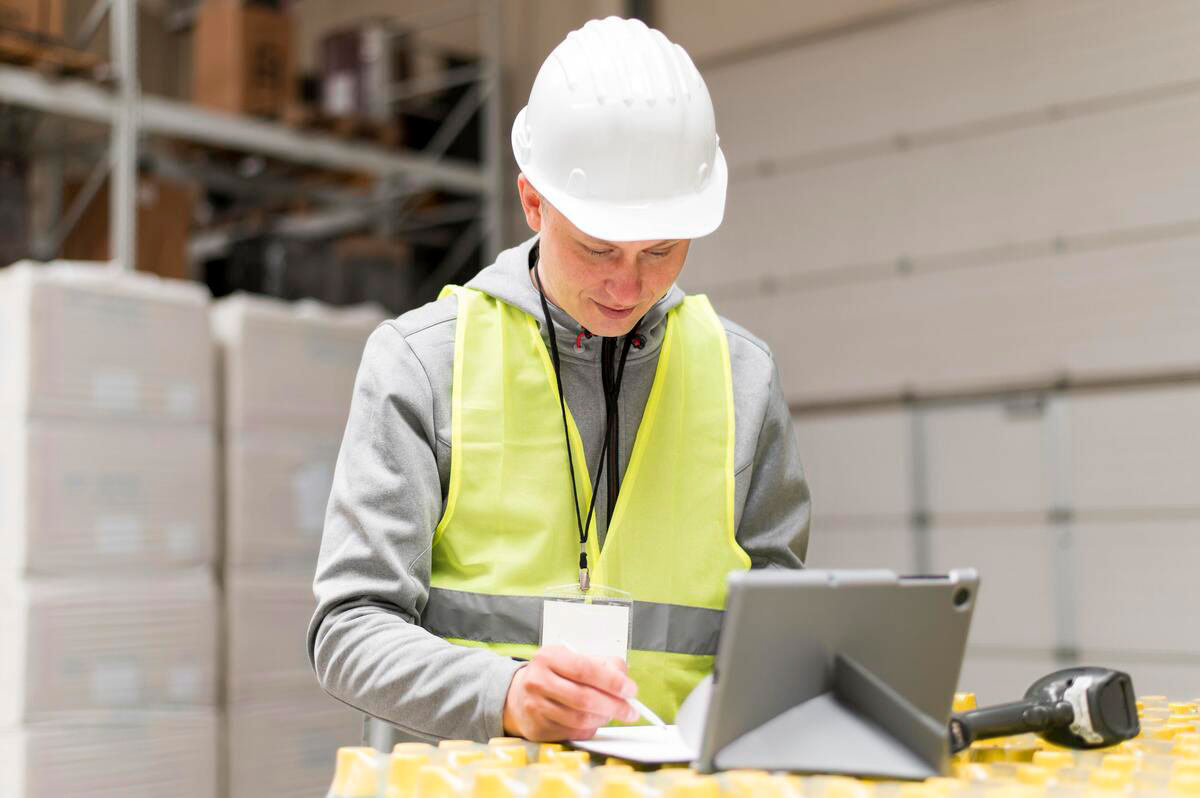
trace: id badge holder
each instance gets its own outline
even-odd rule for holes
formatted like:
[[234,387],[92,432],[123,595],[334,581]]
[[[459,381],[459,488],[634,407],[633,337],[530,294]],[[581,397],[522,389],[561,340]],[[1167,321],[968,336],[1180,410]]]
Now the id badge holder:
[[617,589],[594,584],[584,593],[578,584],[573,583],[548,589],[543,595],[541,633],[541,646],[563,645],[588,656],[617,657],[627,662],[632,628],[632,594]]

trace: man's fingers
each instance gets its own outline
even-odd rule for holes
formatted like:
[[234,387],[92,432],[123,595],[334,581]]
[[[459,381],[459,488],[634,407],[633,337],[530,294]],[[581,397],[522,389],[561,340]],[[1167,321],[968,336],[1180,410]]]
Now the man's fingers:
[[533,688],[549,699],[590,717],[598,718],[597,722],[591,725],[604,725],[615,717],[627,721],[636,720],[636,714],[627,702],[608,693],[565,678],[547,668],[538,674],[534,682]]
[[629,698],[636,695],[637,686],[627,675],[601,658],[585,656],[561,647],[551,647],[540,651],[538,656],[543,656],[550,669],[566,679],[593,687],[615,696]]

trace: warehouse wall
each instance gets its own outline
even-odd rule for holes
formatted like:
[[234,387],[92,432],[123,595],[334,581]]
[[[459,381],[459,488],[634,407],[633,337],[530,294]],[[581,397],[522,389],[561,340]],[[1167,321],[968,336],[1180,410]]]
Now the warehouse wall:
[[1129,668],[1141,693],[1200,694],[1200,644],[1190,614],[1200,595],[1200,288],[1200,49],[1200,6],[1187,0],[1132,5],[1115,0],[1001,0],[906,4],[858,3],[839,19],[821,14],[838,4],[815,3],[811,14],[766,13],[728,20],[727,48],[676,0],[663,0],[658,22],[696,54],[710,87],[731,176],[725,226],[696,244],[682,283],[689,291],[707,291],[722,312],[765,337],[776,353],[812,483],[815,509],[810,566],[889,566],[904,571],[976,566],[984,582],[962,682],[986,700],[1010,698],[1058,663],[1091,662]]

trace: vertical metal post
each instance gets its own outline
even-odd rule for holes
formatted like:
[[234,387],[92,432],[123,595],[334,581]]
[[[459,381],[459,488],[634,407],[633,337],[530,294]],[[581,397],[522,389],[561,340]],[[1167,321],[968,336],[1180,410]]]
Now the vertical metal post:
[[1050,393],[1047,398],[1043,432],[1043,451],[1049,483],[1049,531],[1053,538],[1051,551],[1052,595],[1056,636],[1055,660],[1063,666],[1075,664],[1079,658],[1076,556],[1073,528],[1073,499],[1070,484],[1070,434],[1066,393]]
[[111,134],[110,159],[112,169],[110,181],[110,257],[117,268],[133,271],[136,267],[136,213],[139,81],[137,63],[137,0],[113,0],[110,15],[112,56],[118,83]]
[[505,245],[506,202],[504,149],[502,143],[506,141],[503,120],[504,93],[502,89],[503,72],[501,66],[503,55],[502,3],[491,0],[479,0],[479,14],[478,23],[482,63],[482,79],[485,85],[486,97],[481,116],[483,128],[481,132],[483,168],[487,186],[484,198],[484,243],[483,262],[489,262]]
[[912,547],[911,566],[917,574],[933,574],[932,532],[931,527],[932,522],[929,495],[928,443],[926,427],[926,408],[914,400],[909,407],[910,420],[911,514],[911,533]]

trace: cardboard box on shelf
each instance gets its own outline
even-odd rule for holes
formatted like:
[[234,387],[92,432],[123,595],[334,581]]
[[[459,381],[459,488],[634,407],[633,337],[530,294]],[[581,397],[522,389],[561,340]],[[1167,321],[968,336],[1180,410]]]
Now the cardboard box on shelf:
[[260,5],[244,4],[235,0],[204,0],[196,19],[193,62],[193,102],[216,110],[275,118],[281,115],[291,99],[293,88],[292,22],[288,13]]
[[212,565],[216,550],[216,473],[214,433],[210,425],[151,424],[136,422],[20,419],[0,425],[0,576],[91,576]]
[[335,309],[312,302],[289,303],[278,300],[241,294],[216,301],[212,313],[213,334],[221,345],[224,386],[223,423],[226,431],[302,426],[310,429],[341,430],[347,417],[354,381],[367,337],[387,316],[375,306]]
[[47,721],[0,729],[0,794],[8,798],[110,798],[114,796],[171,796],[175,798],[216,798],[218,793],[219,749],[217,712],[211,708],[181,711],[72,713]]
[[63,34],[64,0],[0,0],[0,30],[7,34],[17,31],[40,35],[44,37],[61,38]]
[[0,650],[0,671],[6,688],[0,692],[0,727],[52,718],[61,713],[89,710],[191,708],[216,705],[218,608],[216,591],[208,571],[192,571],[175,575],[117,579],[33,579],[7,583],[0,587],[0,636],[6,643]]
[[209,294],[200,284],[120,272],[99,264],[60,262],[49,264],[20,263],[0,271],[0,413],[10,417],[58,417],[155,420],[194,424],[210,423],[214,419],[215,385],[214,351],[208,316]]
[[[138,181],[137,202],[137,270],[169,278],[191,279],[192,271],[187,249],[196,197],[196,190],[188,185],[142,175]],[[105,181],[63,243],[63,257],[73,260],[106,261],[112,257],[109,240],[109,185]],[[82,186],[82,181],[67,181],[63,197],[68,204]]]

